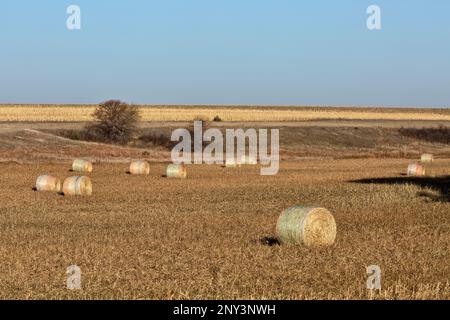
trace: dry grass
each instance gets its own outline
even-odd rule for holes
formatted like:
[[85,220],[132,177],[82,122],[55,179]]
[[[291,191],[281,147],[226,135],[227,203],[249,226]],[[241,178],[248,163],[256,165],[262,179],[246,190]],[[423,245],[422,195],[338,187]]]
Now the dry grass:
[[[142,121],[192,121],[196,119],[203,119],[211,121],[217,116],[223,121],[294,121],[327,119],[344,120],[421,120],[450,121],[450,111],[443,109],[404,109],[383,109],[377,108],[373,109],[343,108],[285,107],[223,107],[219,106],[215,107],[159,106],[141,106],[140,110]],[[61,122],[78,122],[91,121],[95,106],[82,105],[4,105],[0,107],[0,121]]]
[[[419,187],[415,182],[394,184],[358,183],[348,181],[366,178],[397,177],[405,170],[408,160],[365,160],[311,161],[283,163],[279,175],[272,177],[261,177],[257,167],[226,169],[215,166],[189,166],[189,179],[183,180],[162,178],[166,164],[153,164],[150,175],[146,177],[127,175],[128,164],[97,164],[92,175],[94,190],[92,197],[76,198],[31,191],[36,177],[44,172],[64,178],[69,175],[70,164],[21,165],[10,163],[1,163],[0,178],[2,184],[0,208],[0,298],[54,298],[211,299],[215,298],[282,299],[343,299],[366,298],[397,299],[449,299],[450,202],[420,195],[438,193],[436,189]],[[295,246],[267,246],[260,239],[272,236],[277,217],[282,210],[294,204],[319,205],[329,209],[335,217],[338,230],[335,245],[325,249],[312,249]],[[366,266],[378,264],[382,271],[382,291],[371,296],[366,288]],[[82,291],[73,292],[65,289],[66,267],[76,263],[82,270]],[[449,174],[449,160],[438,160],[433,166],[436,175]]]
[[[21,163],[44,163],[71,160],[75,158],[116,162],[128,162],[139,159],[151,161],[170,161],[170,151],[176,143],[170,141],[170,136],[173,129],[184,125],[180,124],[174,127],[163,127],[161,125],[147,129],[140,129],[136,137],[127,147],[88,142],[78,140],[82,135],[80,129],[57,129],[71,124],[60,123],[46,124],[47,132],[31,129],[22,129],[25,123],[9,123],[10,128],[5,132],[0,129],[0,161],[17,161]],[[280,155],[283,160],[292,160],[308,158],[332,158],[336,159],[349,158],[407,158],[413,161],[419,160],[422,153],[431,153],[437,158],[450,158],[450,146],[445,144],[431,142],[402,135],[397,128],[359,127],[341,127],[321,126],[309,127],[300,124],[296,127],[286,126],[280,128]],[[41,123],[29,125],[42,130]],[[271,126],[263,123],[264,129]],[[67,139],[60,136],[76,139]],[[190,128],[188,123],[185,128]]]

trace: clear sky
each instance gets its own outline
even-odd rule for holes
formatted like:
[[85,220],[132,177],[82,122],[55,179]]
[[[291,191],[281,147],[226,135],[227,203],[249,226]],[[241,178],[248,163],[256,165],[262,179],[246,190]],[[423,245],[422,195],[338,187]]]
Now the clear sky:
[[[423,106],[450,107],[450,0],[313,0],[108,0],[0,0],[0,103],[96,103],[109,98],[117,98],[136,103],[162,104],[238,104]],[[381,7],[382,31],[369,31],[366,26],[366,9],[372,3]],[[81,7],[81,30],[68,31],[66,9],[71,3]]]

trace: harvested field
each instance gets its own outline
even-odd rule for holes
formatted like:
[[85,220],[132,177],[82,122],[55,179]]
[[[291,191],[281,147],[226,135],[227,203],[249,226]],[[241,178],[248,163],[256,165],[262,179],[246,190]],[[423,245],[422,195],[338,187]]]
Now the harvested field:
[[[450,148],[447,135],[450,122],[444,119],[426,120],[430,115],[441,114],[439,110],[406,110],[404,114],[418,114],[422,120],[386,120],[399,110],[387,109],[384,120],[326,120],[262,122],[211,122],[208,127],[227,128],[279,128],[281,164],[279,175],[269,177],[260,175],[259,165],[225,168],[218,165],[188,165],[188,179],[164,179],[170,154],[166,141],[173,129],[192,126],[192,122],[141,122],[136,138],[127,145],[121,146],[76,140],[85,123],[75,120],[49,123],[31,118],[30,122],[1,122],[0,127],[0,180],[2,184],[0,208],[0,259],[0,298],[49,299],[59,298],[92,299],[350,299],[361,298],[394,299],[450,299],[450,215]],[[278,245],[275,237],[275,224],[282,211],[294,205],[327,208],[337,223],[337,234],[334,245],[324,248]],[[94,161],[95,171],[86,174],[92,181],[92,195],[88,197],[66,197],[53,193],[32,191],[37,177],[46,173],[62,180],[75,174],[69,171],[75,157]],[[427,177],[406,177],[407,164],[418,162],[422,153],[433,153],[436,162],[425,164]],[[380,265],[382,273],[382,290],[371,295],[366,288],[366,266]],[[82,291],[66,290],[66,268],[77,264],[82,270]],[[145,160],[151,163],[150,175],[141,176],[128,175],[130,160]],[[189,116],[196,117],[201,107],[191,107]],[[310,108],[308,112],[331,112],[335,110]],[[261,108],[245,109],[248,115]],[[354,114],[354,109],[341,109]],[[22,112],[22,117],[34,112]]]
[[[450,112],[446,109],[403,109],[359,108],[325,108],[303,107],[244,107],[208,106],[140,106],[142,121],[192,121],[196,119],[211,121],[217,116],[222,121],[296,121],[331,119],[336,120],[408,120],[436,121],[450,121]],[[77,105],[0,105],[0,121],[8,122],[15,121],[46,122],[82,122],[92,120],[92,116],[95,106]]]
[[[409,161],[394,159],[354,159],[350,160],[311,160],[282,163],[278,176],[261,177],[257,166],[226,169],[219,166],[188,166],[189,179],[163,179],[166,163],[153,164],[149,176],[126,175],[129,164],[97,163],[91,177],[95,189],[91,197],[65,197],[51,193],[40,193],[32,190],[37,176],[45,172],[63,179],[70,175],[66,164],[31,164],[1,163],[0,242],[0,298],[40,299],[44,298],[191,299],[237,298],[254,299],[337,299],[370,298],[366,285],[366,266],[377,264],[382,269],[382,291],[371,297],[385,299],[450,299],[450,203],[448,194],[450,159],[438,159],[430,165],[435,177],[409,178],[403,175]],[[333,214],[337,225],[337,236],[334,246],[319,249],[275,244],[272,240],[276,221],[281,211],[295,204],[326,207]],[[66,268],[74,264],[80,266],[82,273],[82,291],[66,290]]]

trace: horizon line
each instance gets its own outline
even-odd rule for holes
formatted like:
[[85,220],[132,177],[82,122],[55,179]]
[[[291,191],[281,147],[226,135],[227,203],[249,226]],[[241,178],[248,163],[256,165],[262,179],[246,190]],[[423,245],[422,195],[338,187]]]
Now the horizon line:
[[239,104],[222,104],[212,103],[213,104],[202,103],[138,103],[121,99],[107,99],[97,103],[39,103],[41,102],[33,103],[15,103],[5,102],[7,103],[0,102],[0,106],[15,106],[13,105],[22,106],[30,105],[43,106],[96,106],[103,102],[110,100],[118,100],[133,105],[144,107],[226,107],[235,108],[242,107],[253,108],[257,107],[272,108],[344,108],[367,109],[435,109],[449,109],[450,105],[446,106],[416,106],[382,105],[339,105],[317,104]]

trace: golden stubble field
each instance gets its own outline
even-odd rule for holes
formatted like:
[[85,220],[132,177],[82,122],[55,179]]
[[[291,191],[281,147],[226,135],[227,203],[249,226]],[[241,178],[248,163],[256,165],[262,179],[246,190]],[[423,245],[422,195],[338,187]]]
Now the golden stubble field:
[[[301,121],[324,120],[332,119],[337,120],[387,120],[392,121],[397,120],[450,121],[450,111],[446,109],[422,109],[380,108],[308,107],[280,107],[222,106],[140,106],[139,110],[143,121],[192,121],[198,119],[212,121],[215,117],[219,117],[221,121]],[[91,121],[95,105],[0,105],[0,122],[14,122],[18,121],[33,122],[76,122]]]
[[[188,167],[189,176],[185,181],[163,178],[165,164],[153,163],[150,176],[132,176],[126,174],[127,164],[97,164],[91,175],[95,191],[91,197],[71,198],[49,193],[39,193],[32,190],[37,176],[43,173],[54,174],[62,179],[73,174],[68,171],[70,164],[30,164],[2,163],[0,173],[1,188],[0,195],[0,298],[51,299],[59,298],[90,299],[330,299],[380,298],[385,299],[450,299],[450,203],[447,196],[439,195],[442,185],[431,183],[426,189],[420,186],[422,180],[403,177],[408,161],[392,159],[357,159],[351,160],[313,160],[281,163],[280,174],[270,177],[259,176],[259,167],[225,168],[204,165]],[[336,243],[333,247],[316,249],[299,246],[268,245],[278,216],[283,209],[296,204],[323,206],[333,212],[338,228]],[[380,265],[382,272],[382,290],[371,296],[366,288],[366,266]],[[82,291],[66,290],[66,268],[74,263],[82,269]],[[438,177],[449,176],[449,160],[443,159],[432,165],[430,173]],[[383,179],[368,183],[349,182],[368,178],[392,178],[396,184],[387,184]]]

